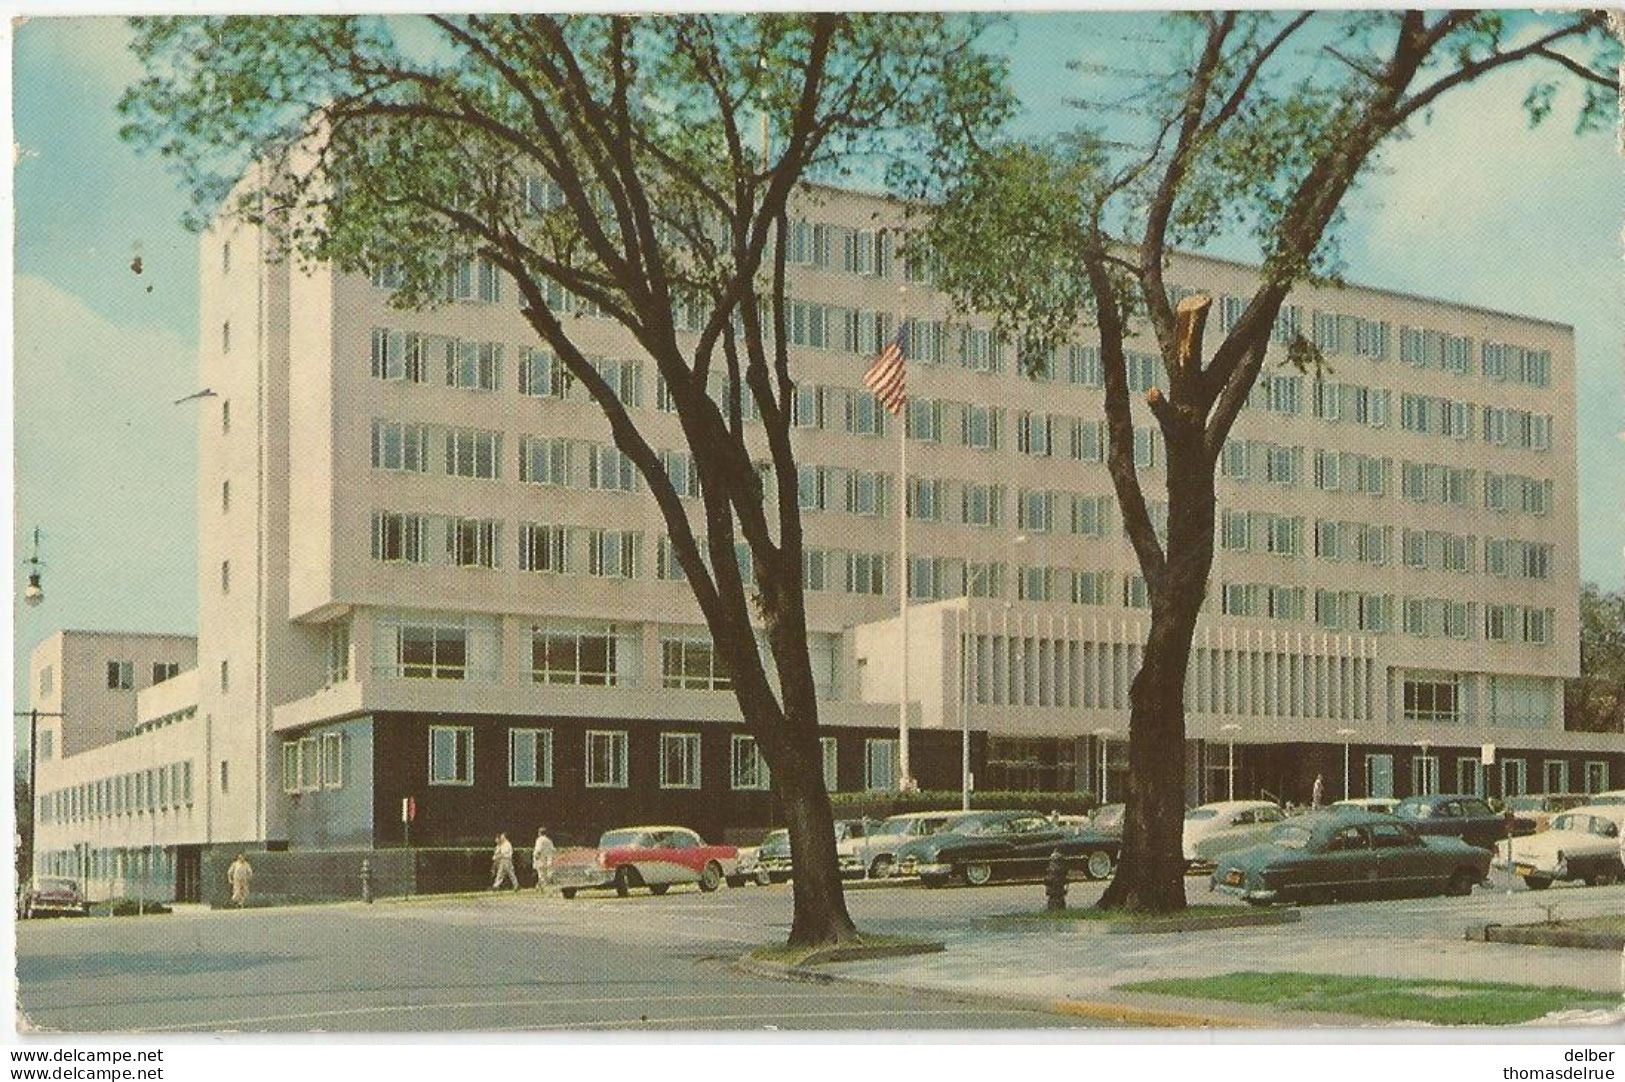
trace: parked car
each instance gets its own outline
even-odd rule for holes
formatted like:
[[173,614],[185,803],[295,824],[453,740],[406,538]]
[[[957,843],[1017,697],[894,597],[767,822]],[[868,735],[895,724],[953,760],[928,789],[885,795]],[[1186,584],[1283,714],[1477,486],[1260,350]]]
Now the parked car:
[[19,913],[24,920],[48,913],[84,916],[89,914],[89,905],[76,881],[58,877],[39,877],[32,881],[22,897]]
[[789,833],[787,829],[780,829],[771,832],[764,837],[758,849],[758,882],[769,883],[783,882],[793,877],[793,871]]
[[1408,823],[1394,817],[1355,810],[1312,813],[1275,826],[1267,842],[1222,856],[1211,874],[1212,888],[1237,895],[1251,904],[1328,901],[1367,897],[1444,893],[1466,895],[1487,875],[1490,853],[1452,836],[1422,836]]
[[1254,845],[1268,838],[1272,829],[1287,817],[1279,806],[1269,801],[1248,800],[1209,803],[1187,811],[1183,826],[1183,854],[1188,866],[1212,862],[1222,854]]
[[966,813],[929,836],[910,841],[897,850],[897,867],[901,874],[917,874],[924,885],[935,887],[957,880],[976,887],[998,879],[1034,879],[1043,877],[1050,856],[1058,850],[1074,866],[1099,879],[1109,875],[1118,857],[1120,840],[1089,832],[1076,832],[1034,811],[993,811]]
[[623,898],[634,888],[646,887],[654,894],[664,894],[673,884],[694,883],[704,892],[715,891],[727,878],[738,875],[738,849],[730,845],[707,845],[696,832],[684,827],[645,826],[610,830],[600,837],[597,848],[566,849],[555,858],[549,876],[549,884],[558,887],[565,898],[571,898],[581,889],[612,888]]
[[1625,804],[1625,790],[1613,790],[1588,795],[1587,803],[1591,805],[1610,805]]
[[1591,886],[1604,885],[1625,877],[1625,867],[1622,863],[1621,836],[1625,829],[1625,803],[1608,805],[1587,805],[1560,813],[1552,819],[1550,829],[1535,835],[1503,841],[1497,844],[1495,865],[1520,877],[1530,890],[1545,890],[1555,881],[1582,881]]
[[896,867],[896,853],[899,846],[917,838],[928,836],[962,813],[949,811],[936,812],[915,812],[893,816],[883,821],[854,846],[855,852],[862,860],[868,878],[882,879],[889,877]]
[[1329,805],[1329,810],[1348,809],[1383,814],[1391,814],[1398,802],[1398,798],[1386,797],[1366,797],[1341,800]]
[[1549,794],[1532,794],[1508,798],[1505,802],[1505,809],[1513,813],[1517,819],[1527,819],[1531,828],[1527,833],[1538,833],[1549,829],[1552,817],[1557,814],[1592,802],[1590,795],[1577,793],[1553,793]]
[[1122,838],[1126,805],[1122,803],[1104,804],[1094,810],[1090,818],[1089,827],[1095,832],[1106,836]]
[[[1509,833],[1505,814],[1495,812],[1482,798],[1468,794],[1430,794],[1407,797],[1399,801],[1392,814],[1409,823],[1418,834],[1455,836],[1473,845],[1490,850]],[[1533,833],[1533,822],[1528,820],[1520,827],[1514,818],[1512,832]]]
[[759,866],[760,855],[758,846],[738,847],[735,874],[727,877],[727,882],[730,888],[742,887],[752,882],[768,886],[771,880],[767,872]]
[[[843,878],[863,878],[866,869],[859,847],[869,830],[879,825],[877,820],[838,820],[834,824],[839,875]],[[781,829],[769,833],[758,848],[757,881],[765,885],[770,882],[783,882],[795,877],[788,831]]]

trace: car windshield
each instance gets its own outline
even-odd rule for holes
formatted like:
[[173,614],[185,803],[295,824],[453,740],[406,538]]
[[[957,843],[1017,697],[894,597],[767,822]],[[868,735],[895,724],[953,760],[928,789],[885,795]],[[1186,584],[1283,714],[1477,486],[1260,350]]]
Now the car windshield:
[[1421,803],[1401,803],[1395,807],[1393,814],[1402,818],[1421,819],[1429,817],[1432,813],[1432,809],[1429,805]]
[[1542,810],[1544,802],[1542,797],[1511,797],[1507,802],[1507,807],[1514,811],[1537,811]]
[[1187,812],[1185,816],[1185,821],[1199,821],[1212,819],[1216,817],[1218,813],[1215,809],[1207,808],[1196,808]]
[[1294,823],[1287,823],[1275,828],[1270,835],[1270,839],[1273,844],[1286,848],[1295,849],[1305,849],[1310,841],[1311,832],[1306,826]]
[[1094,825],[1101,828],[1110,828],[1119,825],[1122,821],[1125,805],[1107,805],[1098,811],[1093,820]]
[[788,842],[788,830],[776,830],[765,836],[761,843],[761,847],[767,847]]
[[647,832],[635,830],[620,830],[603,833],[599,841],[599,848],[645,848],[650,846],[650,836]]

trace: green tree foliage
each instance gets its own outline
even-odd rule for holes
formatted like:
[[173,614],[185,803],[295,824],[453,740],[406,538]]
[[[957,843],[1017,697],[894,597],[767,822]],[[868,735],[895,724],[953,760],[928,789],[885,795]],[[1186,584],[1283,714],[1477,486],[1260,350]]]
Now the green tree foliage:
[[[802,532],[789,430],[794,381],[787,357],[785,267],[789,207],[809,180],[880,182],[890,169],[950,168],[1010,113],[1001,64],[975,47],[983,20],[927,14],[775,15],[142,18],[134,47],[148,74],[124,96],[125,136],[169,160],[195,197],[198,221],[220,214],[261,224],[293,259],[356,272],[392,267],[400,280],[392,302],[418,309],[443,303],[448,265],[477,255],[510,275],[529,325],[606,415],[615,444],[641,471],[733,684],[747,726],[763,748],[798,851],[792,943],[811,943],[853,935],[837,874],[828,797],[823,788],[802,589]],[[589,310],[625,326],[663,379],[695,463],[703,511],[692,520],[648,439],[575,340],[576,316]],[[747,587],[735,543],[748,547],[755,582]],[[757,652],[756,625],[767,642],[767,664]],[[762,425],[745,427],[752,404]]]
[[1625,592],[1601,590],[1596,584],[1588,583],[1582,587],[1580,602],[1580,676],[1565,683],[1565,724],[1571,730],[1594,732],[1625,732]]
[[[1127,829],[1122,869],[1101,904],[1151,910],[1182,908],[1183,687],[1193,631],[1212,565],[1216,461],[1259,373],[1278,312],[1294,284],[1335,279],[1337,230],[1343,202],[1391,141],[1413,135],[1452,91],[1503,67],[1526,66],[1537,80],[1526,103],[1532,123],[1549,113],[1557,80],[1578,80],[1584,89],[1578,126],[1596,128],[1617,100],[1619,45],[1601,12],[1410,11],[1202,12],[1169,16],[1155,70],[1136,79],[1113,72],[1114,102],[1085,102],[1087,122],[1060,140],[981,140],[968,167],[917,174],[912,190],[941,204],[926,227],[944,286],[961,305],[993,313],[1031,370],[1083,323],[1098,335],[1104,378],[1108,469],[1151,600],[1152,616],[1143,665],[1133,684]],[[1210,350],[1202,347],[1208,298],[1172,296],[1163,276],[1172,247],[1197,248],[1221,235],[1253,237],[1261,269],[1256,290]],[[1167,530],[1154,530],[1133,458],[1133,410],[1149,411],[1167,447]],[[1157,343],[1165,378],[1138,403],[1131,402],[1125,372],[1125,337],[1145,330]],[[1318,373],[1323,362],[1313,345],[1301,337],[1288,348],[1285,363]]]

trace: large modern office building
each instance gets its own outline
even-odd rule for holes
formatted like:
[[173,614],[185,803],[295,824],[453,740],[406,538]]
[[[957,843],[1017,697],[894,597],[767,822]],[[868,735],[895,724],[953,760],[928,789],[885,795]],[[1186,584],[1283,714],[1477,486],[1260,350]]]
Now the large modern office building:
[[[256,228],[223,224],[201,237],[200,385],[210,388],[198,432],[199,608],[188,799],[207,803],[204,845],[397,846],[410,799],[414,844],[467,844],[548,824],[568,840],[636,820],[684,821],[713,836],[771,823],[770,783],[641,478],[611,444],[604,418],[527,328],[509,282],[478,262],[455,270],[446,306],[424,313],[391,308],[388,271],[368,279],[271,260]],[[1564,732],[1562,683],[1578,666],[1574,349],[1570,327],[1377,290],[1301,287],[1281,315],[1272,352],[1302,332],[1331,362],[1320,380],[1270,362],[1222,457],[1218,553],[1187,686],[1187,800],[1261,794],[1304,802],[1318,774],[1328,795],[1603,790],[1625,773],[1620,737]],[[1087,331],[1031,379],[981,320],[964,319],[892,254],[902,208],[878,198],[819,188],[805,193],[792,232],[790,329],[810,627],[831,788],[895,788],[900,659],[896,589],[905,572],[910,596],[910,764],[922,788],[959,790],[962,740],[969,740],[975,788],[1122,792],[1129,689],[1150,613],[1103,462],[1101,368]],[[580,309],[571,327],[690,495],[688,455],[656,369],[617,323]],[[862,372],[901,314],[908,320],[907,493],[897,484],[897,423],[862,388]],[[1167,275],[1181,289],[1215,296],[1209,337],[1230,327],[1256,280],[1247,266],[1181,255]],[[63,853],[147,808],[118,806],[41,824],[42,851]],[[98,760],[75,755],[41,764],[41,795],[100,784]],[[1136,459],[1153,500],[1165,486],[1153,420],[1137,406]],[[1138,392],[1160,379],[1151,341],[1141,339],[1128,367]],[[908,568],[897,564],[898,506],[910,514]]]

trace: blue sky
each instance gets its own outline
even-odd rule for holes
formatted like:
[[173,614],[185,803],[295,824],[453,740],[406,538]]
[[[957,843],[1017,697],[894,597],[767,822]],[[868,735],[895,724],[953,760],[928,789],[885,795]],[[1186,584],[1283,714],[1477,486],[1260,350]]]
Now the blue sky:
[[[171,177],[151,158],[138,157],[118,140],[114,102],[139,69],[124,49],[129,35],[116,19],[35,19],[18,27],[14,36],[15,216],[14,348],[15,540],[20,561],[34,525],[44,532],[46,605],[14,609],[14,662],[21,671],[32,644],[61,627],[192,631],[196,612],[194,404],[170,404],[195,388],[196,244],[178,223],[185,205]],[[1625,182],[1613,138],[1572,136],[1566,116],[1531,132],[1518,107],[1528,77],[1513,72],[1447,97],[1432,123],[1386,151],[1381,168],[1348,202],[1343,251],[1349,280],[1571,323],[1578,345],[1582,576],[1615,588],[1625,584],[1625,441],[1625,336],[1620,232]],[[1122,63],[1155,28],[1146,15],[1023,15],[1007,31],[1027,130],[1058,130],[1076,121],[1062,101],[1081,92],[1065,61],[1085,56]],[[1230,243],[1217,254],[1250,259],[1246,245]],[[144,267],[139,277],[128,266],[138,252]]]

